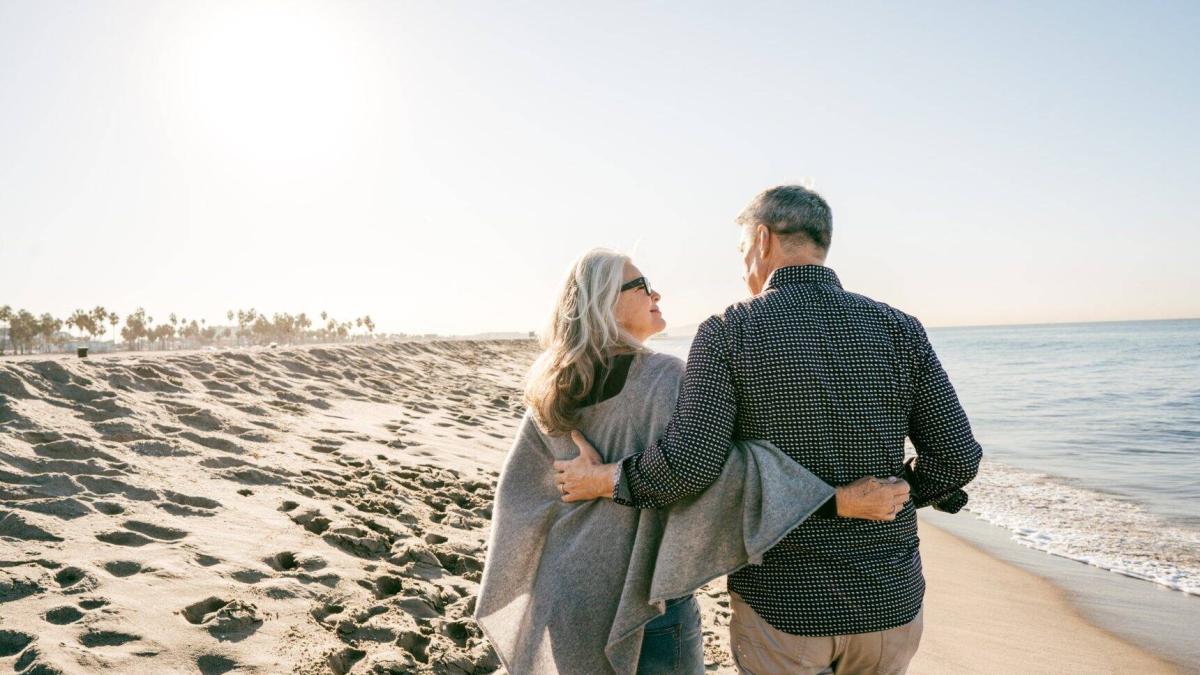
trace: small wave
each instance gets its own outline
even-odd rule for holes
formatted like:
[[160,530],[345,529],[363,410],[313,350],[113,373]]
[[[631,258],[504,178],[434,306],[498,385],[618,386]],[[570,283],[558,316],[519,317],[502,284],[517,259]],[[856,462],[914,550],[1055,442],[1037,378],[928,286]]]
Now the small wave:
[[966,509],[986,521],[1009,530],[1017,542],[1032,548],[1194,595],[1200,595],[1200,532],[1176,526],[1145,510],[1141,505],[1067,484],[1060,479],[985,460],[975,481],[967,489],[971,499]]

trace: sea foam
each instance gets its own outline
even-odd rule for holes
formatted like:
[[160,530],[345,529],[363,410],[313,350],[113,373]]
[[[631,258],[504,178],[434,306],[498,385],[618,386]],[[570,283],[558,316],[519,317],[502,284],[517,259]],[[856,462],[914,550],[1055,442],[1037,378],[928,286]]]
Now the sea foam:
[[1019,469],[985,459],[976,478],[968,487],[969,503],[966,509],[980,518],[1010,531],[1014,540],[1032,548],[1195,595],[1200,595],[1200,532],[1174,525],[1133,502],[1072,485],[1064,479]]

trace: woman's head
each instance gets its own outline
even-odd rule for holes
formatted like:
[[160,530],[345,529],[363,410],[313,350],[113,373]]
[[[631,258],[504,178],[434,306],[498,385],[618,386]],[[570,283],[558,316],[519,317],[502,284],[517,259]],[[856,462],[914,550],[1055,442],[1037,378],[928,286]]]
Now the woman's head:
[[615,307],[613,311],[615,319],[620,327],[640,342],[665,329],[666,324],[658,307],[658,302],[661,298],[660,294],[653,290],[649,281],[633,263],[627,259],[622,272],[622,282]]
[[572,265],[558,295],[549,322],[541,336],[544,352],[531,370],[525,397],[544,429],[552,433],[564,433],[574,427],[578,419],[578,409],[592,388],[597,364],[605,364],[614,352],[643,350],[642,342],[666,327],[656,304],[660,297],[645,280],[622,291],[624,285],[643,276],[627,256],[603,249],[593,249],[582,256]]

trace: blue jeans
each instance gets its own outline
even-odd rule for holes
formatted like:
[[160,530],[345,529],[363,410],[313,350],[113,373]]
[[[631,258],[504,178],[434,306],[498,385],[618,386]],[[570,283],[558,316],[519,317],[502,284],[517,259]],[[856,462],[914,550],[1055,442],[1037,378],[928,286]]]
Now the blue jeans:
[[705,673],[700,609],[693,595],[667,601],[666,612],[646,625],[637,671],[637,675],[696,675]]

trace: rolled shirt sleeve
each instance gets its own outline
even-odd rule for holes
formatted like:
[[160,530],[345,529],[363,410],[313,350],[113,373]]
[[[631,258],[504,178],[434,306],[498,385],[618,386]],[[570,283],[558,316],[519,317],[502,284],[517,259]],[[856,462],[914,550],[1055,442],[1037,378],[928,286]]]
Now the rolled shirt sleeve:
[[949,379],[923,329],[918,323],[916,354],[917,362],[913,401],[909,421],[909,437],[918,455],[906,464],[906,478],[910,484],[912,498],[916,507],[930,506],[953,514],[967,503],[967,495],[961,489],[975,477],[982,457],[982,448],[974,437],[966,414]]

